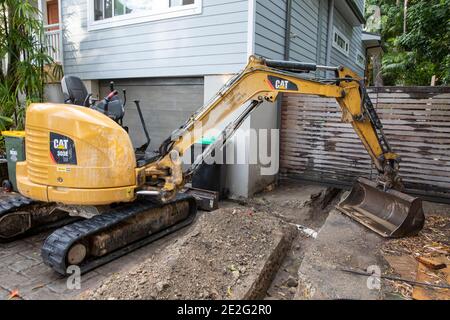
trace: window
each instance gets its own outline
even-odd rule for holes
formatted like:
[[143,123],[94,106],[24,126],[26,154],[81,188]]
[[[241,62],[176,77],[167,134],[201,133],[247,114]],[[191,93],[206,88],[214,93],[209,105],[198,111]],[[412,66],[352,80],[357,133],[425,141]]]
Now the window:
[[361,52],[357,51],[356,56],[356,61],[357,65],[358,65],[363,68],[365,68],[365,58],[363,54]]
[[350,43],[348,39],[344,36],[342,32],[341,32],[335,27],[334,26],[333,35],[333,47],[335,48],[339,51],[347,56],[349,55],[350,45]]
[[138,23],[182,16],[201,13],[201,4],[202,0],[88,0],[89,6],[89,30],[93,30],[129,24]]

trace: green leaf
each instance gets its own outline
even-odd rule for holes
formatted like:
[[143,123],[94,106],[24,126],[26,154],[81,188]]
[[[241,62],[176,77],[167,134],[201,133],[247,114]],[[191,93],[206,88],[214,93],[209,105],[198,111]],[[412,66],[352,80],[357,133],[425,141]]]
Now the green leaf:
[[3,116],[0,116],[0,131],[2,131],[6,130],[13,124],[13,120],[11,118]]
[[[46,66],[54,63],[52,59],[48,54],[45,41],[45,36],[42,19],[42,15],[35,6],[35,2],[30,0],[0,0],[0,56],[8,59],[8,66],[0,65],[0,114],[6,117],[13,118],[18,122],[13,125],[17,128],[23,128],[24,122],[25,107],[29,101],[42,101],[45,83],[47,75]],[[2,119],[2,125],[5,126],[5,121]]]

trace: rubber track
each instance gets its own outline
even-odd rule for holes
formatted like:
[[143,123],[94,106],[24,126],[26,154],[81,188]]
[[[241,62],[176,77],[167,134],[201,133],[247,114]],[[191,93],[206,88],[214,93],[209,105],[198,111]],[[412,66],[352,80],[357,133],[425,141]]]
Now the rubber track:
[[26,197],[25,197],[18,193],[1,193],[0,198],[0,218],[4,216],[9,213],[16,211],[21,208],[25,207],[31,204],[35,203],[35,201]]
[[[18,193],[13,192],[11,193],[0,193],[0,218],[12,213],[19,211],[27,211],[27,208],[35,208],[32,206],[39,206],[39,204],[45,205],[50,203],[45,203],[33,200],[22,195]],[[77,217],[72,217],[68,216],[59,220],[41,225],[37,225],[34,223],[32,223],[32,227],[21,234],[8,238],[0,238],[0,243],[6,243],[11,242],[24,237],[29,236],[68,224],[80,219]]]
[[[162,204],[157,204],[147,200],[138,200],[129,204],[123,204],[111,210],[110,212],[98,215],[92,218],[76,222],[56,230],[46,239],[40,253],[44,262],[61,275],[66,275],[69,266],[67,262],[67,254],[72,245],[80,241],[84,238],[105,230],[131,217],[149,209],[162,207]],[[180,194],[174,199],[166,204],[188,200],[190,211],[188,216],[185,220],[142,239],[127,245],[101,257],[88,259],[79,266],[82,274],[102,265],[141,247],[190,224],[194,220],[197,210],[195,200],[192,196]]]

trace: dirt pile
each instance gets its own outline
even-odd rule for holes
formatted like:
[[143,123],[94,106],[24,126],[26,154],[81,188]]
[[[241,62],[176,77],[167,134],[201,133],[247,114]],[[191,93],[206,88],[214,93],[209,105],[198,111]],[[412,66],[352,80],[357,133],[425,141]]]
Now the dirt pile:
[[288,237],[284,235],[290,229],[278,219],[261,212],[256,212],[248,208],[237,207],[218,210],[208,214],[202,214],[191,231],[171,244],[163,250],[125,274],[116,274],[105,280],[97,289],[83,294],[83,299],[240,299],[259,290],[265,291],[275,271],[287,248]]

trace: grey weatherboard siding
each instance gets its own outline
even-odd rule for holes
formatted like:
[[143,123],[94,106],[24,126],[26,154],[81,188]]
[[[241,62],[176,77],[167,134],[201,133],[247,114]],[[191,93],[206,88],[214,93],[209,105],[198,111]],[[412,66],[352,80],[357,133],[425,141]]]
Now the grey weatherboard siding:
[[255,27],[255,53],[258,55],[274,59],[284,59],[285,31],[286,5],[286,0],[277,0],[273,1],[265,0],[256,0]]
[[[64,65],[66,74],[75,75],[85,79],[103,79],[196,76],[216,74],[236,73],[247,63],[248,28],[249,6],[248,1],[226,0],[203,0],[202,13],[178,18],[166,19],[99,30],[87,31],[87,0],[62,0],[64,46]],[[324,64],[326,60],[327,34],[328,0],[292,0],[290,59]],[[254,48],[255,54],[274,59],[283,59],[285,54],[285,38],[286,0],[255,0]],[[331,51],[331,65],[347,65],[362,76],[364,70],[356,62],[356,52],[365,53],[361,39],[362,28],[350,25],[336,8],[334,14],[334,24],[350,41],[350,52],[348,57],[334,48]],[[358,7],[362,8],[365,0],[356,0]]]
[[[326,60],[328,25],[328,0],[293,0],[291,16],[291,36],[289,58],[293,60],[325,64]],[[286,0],[256,0],[255,46],[255,54],[274,59],[283,59],[285,54],[284,42],[285,44]],[[365,70],[356,64],[356,50],[364,54],[364,48],[361,39],[362,27],[354,27],[347,23],[341,13],[335,7],[334,14],[334,25],[350,40],[350,53],[348,57],[334,48],[331,51],[331,65],[346,65],[354,70],[362,76]],[[364,0],[356,0],[358,6],[361,10],[364,5]]]
[[334,25],[349,39],[350,43],[350,51],[348,57],[334,48],[332,48],[331,64],[336,65],[344,65],[350,68],[358,73],[362,76],[365,70],[356,63],[356,57],[357,51],[361,52],[364,56],[365,52],[361,39],[362,35],[362,28],[353,27],[346,22],[344,16],[336,9],[334,13]]
[[203,0],[202,13],[200,14],[98,30],[87,31],[87,0],[62,0],[62,6],[64,37],[64,61],[65,73],[88,79],[183,76],[239,72],[247,59],[247,36],[248,2],[232,0]]

